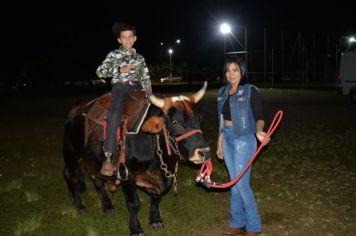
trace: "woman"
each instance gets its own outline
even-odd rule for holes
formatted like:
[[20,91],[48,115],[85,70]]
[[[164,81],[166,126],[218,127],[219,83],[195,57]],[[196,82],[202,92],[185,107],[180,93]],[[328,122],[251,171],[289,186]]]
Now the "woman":
[[[256,136],[261,143],[266,136],[266,134],[263,130],[265,123],[263,119],[262,108],[262,103],[258,89],[254,86],[246,83],[246,66],[244,61],[240,58],[233,57],[227,60],[224,66],[224,75],[226,80],[226,84],[220,88],[217,103],[218,109],[219,131],[217,146],[217,158],[224,159],[231,180],[240,174],[255,152],[257,148]],[[230,211],[231,217],[228,228],[224,231],[225,235],[234,235],[244,233],[251,236],[256,235],[262,230],[261,219],[257,209],[256,201],[252,190],[249,183],[251,171],[251,166],[239,181],[235,185],[231,187],[230,202]],[[241,230],[245,228],[247,232]]]

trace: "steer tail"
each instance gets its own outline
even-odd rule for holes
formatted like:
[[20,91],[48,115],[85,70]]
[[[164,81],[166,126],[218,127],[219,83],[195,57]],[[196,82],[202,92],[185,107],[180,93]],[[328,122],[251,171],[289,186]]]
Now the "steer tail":
[[66,132],[64,136],[63,151],[63,156],[65,165],[64,167],[63,176],[65,179],[67,183],[68,188],[71,193],[73,193],[76,191],[83,192],[85,189],[85,182],[83,173],[80,164],[80,157],[79,155],[70,142],[68,142],[68,137],[66,137]]
[[85,186],[84,177],[81,169],[80,162],[80,152],[70,140],[72,132],[68,128],[68,124],[66,124],[63,143],[63,156],[65,165],[63,172],[63,176],[66,181],[68,189],[70,193],[73,205],[77,211],[81,213],[85,211],[85,207],[82,202],[80,198],[80,194],[79,193],[85,191]]
[[79,196],[79,192],[84,192],[85,188],[84,176],[81,167],[80,162],[84,147],[83,142],[83,130],[81,109],[82,107],[81,105],[77,105],[72,108],[68,115],[65,126],[63,141],[63,156],[65,165],[63,172],[63,176],[67,183],[68,188],[72,196],[73,201],[77,208],[81,208],[81,202]]

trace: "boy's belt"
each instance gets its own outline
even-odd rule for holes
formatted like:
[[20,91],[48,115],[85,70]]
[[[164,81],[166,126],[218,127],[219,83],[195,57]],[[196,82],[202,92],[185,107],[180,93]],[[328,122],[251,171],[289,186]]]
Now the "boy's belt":
[[117,83],[129,83],[131,85],[136,85],[140,84],[140,81],[139,80],[127,79],[114,79],[114,77],[111,81],[112,86],[113,85]]

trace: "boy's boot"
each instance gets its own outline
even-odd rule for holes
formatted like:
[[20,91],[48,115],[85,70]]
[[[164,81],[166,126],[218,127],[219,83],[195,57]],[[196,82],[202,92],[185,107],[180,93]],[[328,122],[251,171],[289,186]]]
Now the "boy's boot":
[[111,158],[112,154],[113,153],[105,152],[105,154],[106,160],[104,160],[101,170],[101,174],[104,176],[112,176],[113,174],[113,170],[114,166],[113,166]]

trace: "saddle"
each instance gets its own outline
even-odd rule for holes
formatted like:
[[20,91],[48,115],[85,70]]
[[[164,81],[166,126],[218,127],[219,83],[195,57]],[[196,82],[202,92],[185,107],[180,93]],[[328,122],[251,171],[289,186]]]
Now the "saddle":
[[[150,104],[148,100],[144,91],[137,91],[135,92],[130,92],[129,95],[128,100],[123,110],[122,118],[120,120],[120,124],[117,133],[118,135],[117,140],[123,139],[125,134],[137,134],[139,131],[149,108]],[[103,135],[105,139],[105,133],[106,123],[105,119],[109,111],[111,103],[111,92],[108,92],[100,97],[93,100],[86,105],[83,109],[83,114],[85,117],[85,146],[87,143],[88,136],[98,125],[103,127]]]

